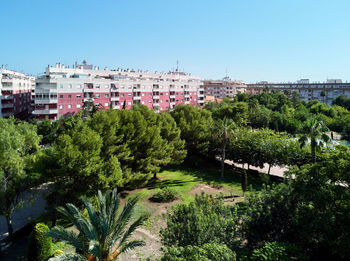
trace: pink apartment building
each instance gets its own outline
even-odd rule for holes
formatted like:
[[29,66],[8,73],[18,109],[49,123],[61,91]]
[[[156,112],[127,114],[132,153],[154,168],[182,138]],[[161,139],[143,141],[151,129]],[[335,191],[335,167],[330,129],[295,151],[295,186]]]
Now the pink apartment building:
[[202,87],[200,78],[189,74],[179,72],[159,73],[149,73],[148,71],[120,70],[122,69],[112,70],[106,68],[103,70],[84,63],[81,65],[75,65],[71,69],[59,63],[54,67],[48,66],[44,75],[36,79],[35,96],[35,108],[34,115],[38,118],[58,119],[64,116],[68,116],[74,114],[83,108],[85,102],[92,102],[93,104],[105,109],[114,108],[112,109],[130,108],[135,104],[141,104],[153,109],[158,112],[166,111],[175,107],[179,104],[203,105],[204,101],[204,91]]
[[30,115],[32,111],[32,93],[35,87],[35,78],[21,73],[1,68],[0,67],[0,117],[8,117],[13,116],[17,118],[24,119]]

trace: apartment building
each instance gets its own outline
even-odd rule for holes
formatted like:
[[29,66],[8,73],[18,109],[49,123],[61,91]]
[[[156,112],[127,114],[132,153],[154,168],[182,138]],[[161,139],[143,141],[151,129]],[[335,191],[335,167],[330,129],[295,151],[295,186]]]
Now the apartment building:
[[175,108],[179,104],[203,105],[204,101],[204,92],[200,78],[192,75],[180,72],[156,73],[151,73],[147,71],[121,70],[123,69],[111,70],[105,67],[102,71],[96,66],[89,65],[84,61],[81,65],[75,64],[72,69],[58,62],[54,67],[48,66],[44,75],[36,78],[35,97],[35,109],[34,113],[35,117],[40,118],[58,119],[62,117],[72,115],[81,110],[86,103],[91,103],[103,109],[107,109],[111,108],[115,109],[130,108],[135,104],[141,104],[160,112]]
[[24,119],[30,115],[32,111],[32,93],[35,87],[35,78],[22,73],[17,72],[3,68],[0,68],[0,118],[13,116],[17,118]]
[[350,82],[344,82],[339,79],[329,79],[325,82],[312,82],[308,79],[301,79],[294,83],[276,83],[260,82],[253,84],[247,84],[247,93],[252,94],[257,94],[262,92],[264,88],[268,88],[270,90],[279,90],[283,92],[288,91],[292,92],[293,91],[297,92],[302,100],[304,100],[307,102],[311,100],[318,100],[327,104],[331,106],[332,100],[343,94],[346,97],[350,97]]
[[204,93],[206,97],[211,97],[211,96],[217,99],[222,99],[226,97],[235,97],[239,92],[241,93],[245,93],[247,87],[245,83],[237,81],[232,81],[228,79],[223,79],[225,80],[211,80],[203,81],[203,83]]

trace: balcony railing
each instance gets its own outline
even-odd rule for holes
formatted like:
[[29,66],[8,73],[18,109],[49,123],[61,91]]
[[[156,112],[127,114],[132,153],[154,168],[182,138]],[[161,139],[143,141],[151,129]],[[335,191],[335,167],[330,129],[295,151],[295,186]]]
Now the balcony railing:
[[1,104],[1,107],[4,108],[13,108],[14,106],[14,104],[10,103],[12,104]]
[[48,114],[57,114],[58,112],[58,110],[56,109],[46,109],[42,110],[35,110],[34,109],[33,114],[37,115]]
[[120,97],[111,97],[111,101],[119,101]]

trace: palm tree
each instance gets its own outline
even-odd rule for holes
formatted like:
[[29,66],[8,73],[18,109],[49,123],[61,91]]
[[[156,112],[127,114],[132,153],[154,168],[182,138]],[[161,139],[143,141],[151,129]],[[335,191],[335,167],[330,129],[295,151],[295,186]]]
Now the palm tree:
[[329,131],[329,130],[327,126],[321,121],[319,121],[313,118],[309,118],[311,119],[306,120],[302,126],[302,133],[305,135],[302,135],[299,139],[300,144],[301,142],[301,146],[305,146],[309,141],[310,139],[311,150],[312,162],[315,163],[316,161],[316,151],[318,150],[330,141],[330,137],[325,133]]
[[92,201],[86,198],[82,199],[87,210],[88,216],[83,215],[83,211],[79,211],[75,205],[67,203],[65,208],[59,206],[58,211],[64,216],[72,222],[79,233],[67,230],[60,226],[56,226],[49,231],[47,235],[67,242],[75,247],[77,253],[65,254],[59,255],[49,260],[53,261],[74,260],[82,260],[105,261],[116,260],[119,255],[136,247],[146,245],[143,241],[134,240],[130,241],[128,240],[132,233],[149,217],[142,215],[128,227],[134,208],[138,200],[138,196],[128,200],[119,215],[118,209],[120,205],[120,200],[119,195],[116,190],[103,194],[99,190],[96,198],[97,208],[94,207]]
[[234,130],[236,129],[236,125],[234,121],[225,117],[224,119],[219,119],[215,122],[214,129],[214,138],[218,139],[220,141],[221,145],[221,179],[225,178],[224,177],[224,167],[225,155],[226,147],[228,140],[233,138]]

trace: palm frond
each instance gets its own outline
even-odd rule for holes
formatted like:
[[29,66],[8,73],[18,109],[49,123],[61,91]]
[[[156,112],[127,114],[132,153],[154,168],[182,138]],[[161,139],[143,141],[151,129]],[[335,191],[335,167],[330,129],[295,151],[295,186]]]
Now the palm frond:
[[86,257],[83,256],[75,253],[67,253],[63,254],[50,258],[48,261],[86,261]]
[[142,215],[132,224],[130,226],[126,232],[125,231],[124,235],[119,244],[122,246],[128,239],[136,229],[144,223],[149,217],[148,215]]
[[71,231],[66,230],[62,227],[60,226],[56,226],[49,231],[47,233],[48,236],[60,239],[60,240],[65,241],[72,245],[77,249],[83,252],[83,253],[87,253],[86,245],[84,243],[79,237],[77,234]]
[[137,247],[144,246],[145,246],[145,242],[144,241],[134,240],[135,241],[131,241],[123,245],[121,249],[120,250],[119,254],[128,252],[129,251]]

